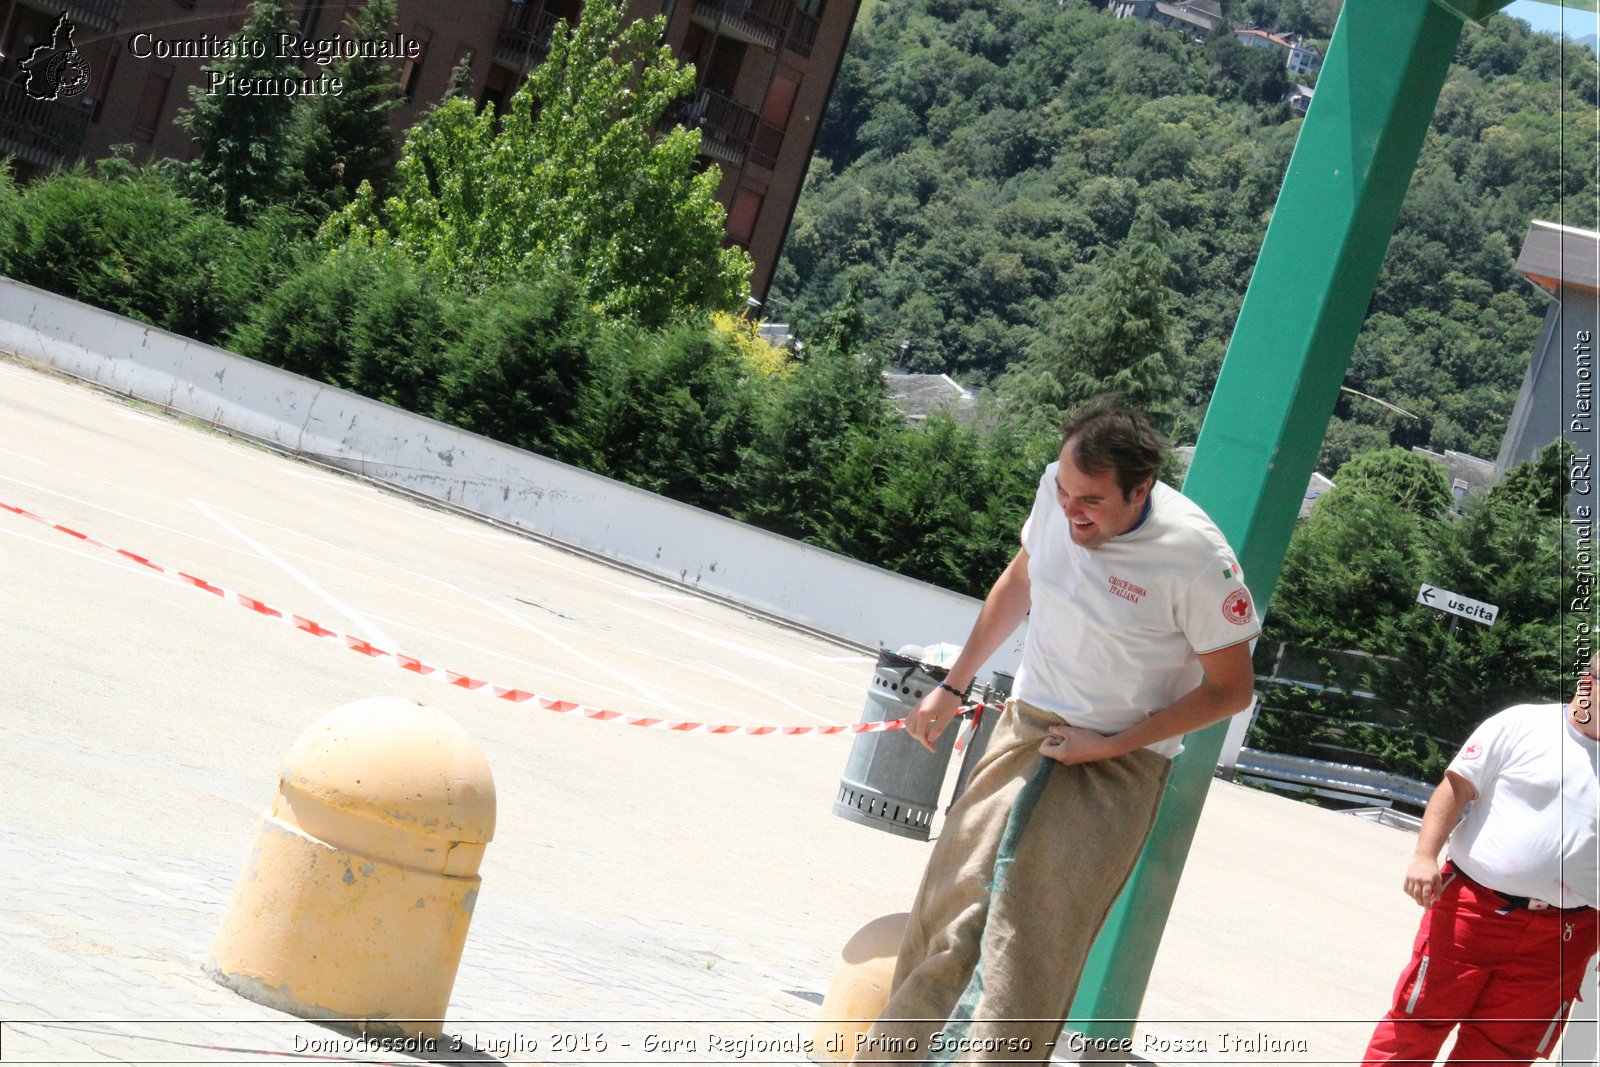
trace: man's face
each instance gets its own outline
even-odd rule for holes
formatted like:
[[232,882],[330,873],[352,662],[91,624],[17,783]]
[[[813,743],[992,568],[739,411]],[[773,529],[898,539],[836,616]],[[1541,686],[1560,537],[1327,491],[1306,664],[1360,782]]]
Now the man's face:
[[1130,530],[1139,522],[1152,484],[1148,479],[1137,487],[1125,498],[1116,481],[1115,472],[1111,470],[1092,476],[1080,471],[1073,459],[1074,441],[1068,441],[1062,450],[1056,480],[1056,498],[1068,522],[1072,540],[1083,548],[1096,549],[1112,538]]

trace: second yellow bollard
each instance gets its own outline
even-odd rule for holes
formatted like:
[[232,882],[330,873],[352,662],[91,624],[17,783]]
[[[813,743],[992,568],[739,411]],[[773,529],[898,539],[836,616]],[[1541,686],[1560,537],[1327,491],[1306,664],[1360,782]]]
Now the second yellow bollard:
[[868,923],[855,933],[845,945],[821,1008],[820,1020],[813,1033],[811,1059],[819,1063],[849,1062],[887,1004],[900,944],[909,915],[903,912],[883,916]]

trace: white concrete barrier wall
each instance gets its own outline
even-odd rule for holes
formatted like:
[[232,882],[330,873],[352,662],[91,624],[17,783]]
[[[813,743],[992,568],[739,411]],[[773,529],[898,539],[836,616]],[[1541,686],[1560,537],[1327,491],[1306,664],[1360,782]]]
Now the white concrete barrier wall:
[[[975,600],[605,478],[9,279],[0,279],[0,349],[142,400],[501,521],[543,536],[858,644],[881,647],[964,641],[980,604]],[[1021,651],[1021,631],[985,668],[1014,673]]]

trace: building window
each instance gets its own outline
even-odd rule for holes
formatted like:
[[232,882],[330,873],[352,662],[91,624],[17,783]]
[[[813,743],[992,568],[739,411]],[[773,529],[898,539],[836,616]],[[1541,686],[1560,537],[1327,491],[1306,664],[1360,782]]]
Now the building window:
[[308,40],[317,38],[319,26],[326,0],[309,0],[302,11],[299,21],[301,37]]
[[108,88],[112,83],[115,75],[119,52],[113,49],[109,51],[109,57],[105,62],[103,70],[96,69],[97,82],[93,90],[92,107],[90,119],[92,123],[99,123],[103,112]]
[[761,117],[763,122],[780,130],[786,129],[798,88],[798,81],[781,74],[774,76],[762,109]]
[[151,143],[160,124],[161,117],[175,69],[169,64],[155,63],[148,76],[140,99],[132,132],[133,139],[140,142]]
[[471,45],[459,44],[457,48],[455,57],[451,65],[449,76],[453,85],[459,71],[464,64],[467,69],[467,76],[469,80],[469,84],[474,81],[472,69],[474,64],[476,51]]
[[727,231],[734,240],[743,245],[748,245],[753,235],[754,230],[764,199],[763,195],[742,187],[736,190],[728,216]]
[[422,67],[425,60],[432,30],[418,25],[413,32],[412,36],[417,43],[416,56],[405,60],[400,73],[400,83],[403,97],[408,101],[413,99],[419,82]]

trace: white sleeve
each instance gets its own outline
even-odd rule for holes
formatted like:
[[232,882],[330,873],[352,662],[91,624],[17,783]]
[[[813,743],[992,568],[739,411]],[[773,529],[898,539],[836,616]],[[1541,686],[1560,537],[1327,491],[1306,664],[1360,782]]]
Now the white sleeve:
[[1053,507],[1055,491],[1054,480],[1058,463],[1052,463],[1046,467],[1039,484],[1030,514],[1022,527],[1021,542],[1023,549],[1027,551],[1030,557],[1037,557],[1040,553],[1039,539],[1043,536],[1048,524],[1048,514],[1046,509]]
[[1204,569],[1191,580],[1179,603],[1176,620],[1196,654],[1213,652],[1257,637],[1260,633],[1259,619],[1237,563],[1231,554],[1219,550]]
[[1483,793],[1488,783],[1499,772],[1507,749],[1507,733],[1501,720],[1506,713],[1502,712],[1486,720],[1475,729],[1447,769],[1456,772],[1469,782],[1479,794]]

